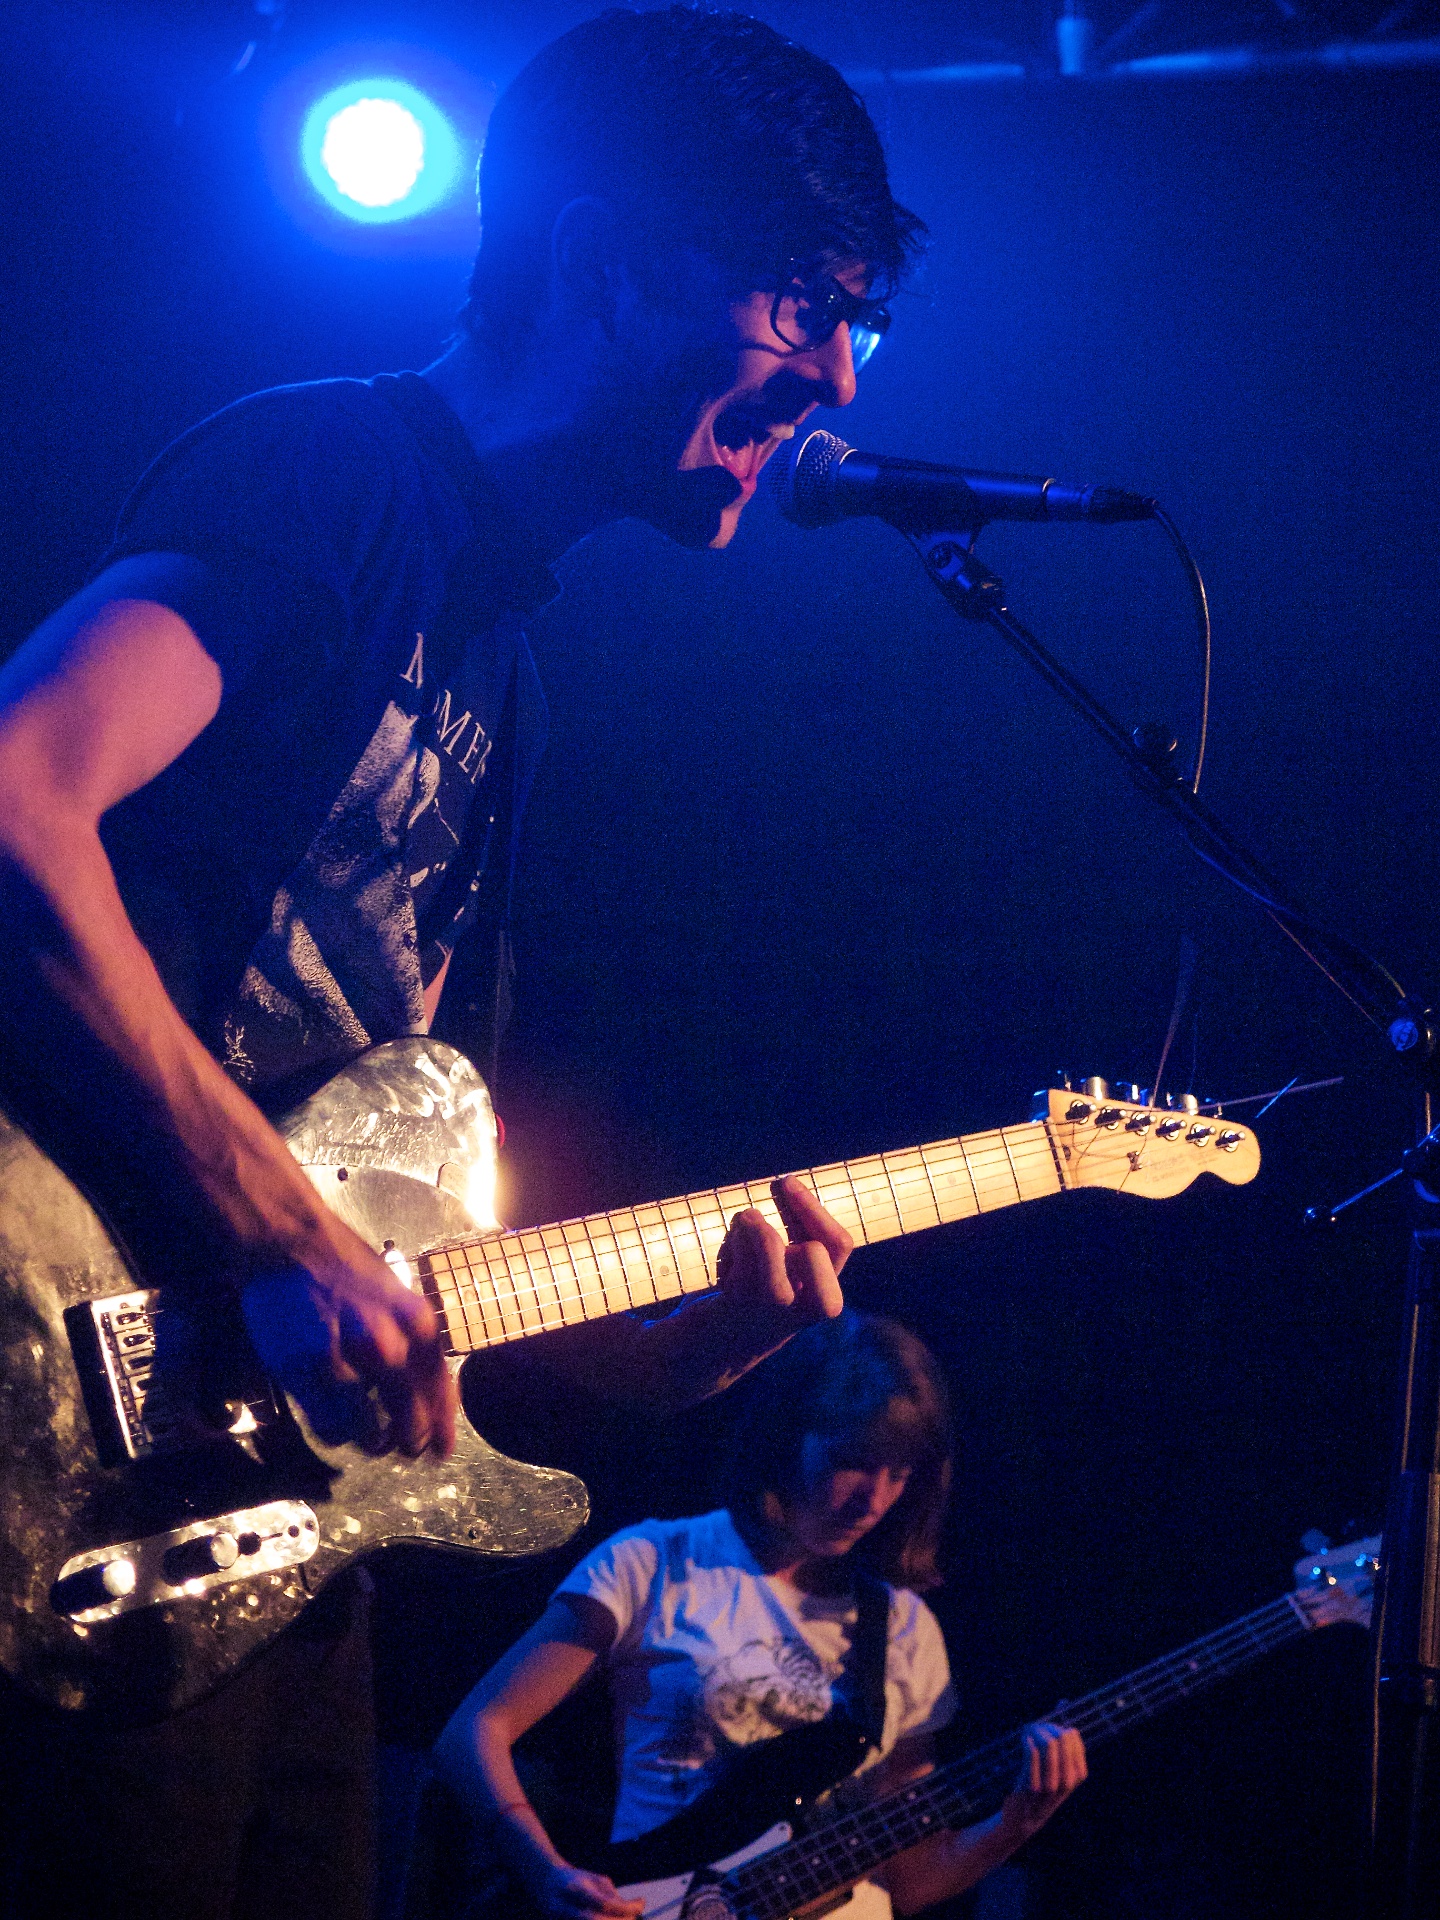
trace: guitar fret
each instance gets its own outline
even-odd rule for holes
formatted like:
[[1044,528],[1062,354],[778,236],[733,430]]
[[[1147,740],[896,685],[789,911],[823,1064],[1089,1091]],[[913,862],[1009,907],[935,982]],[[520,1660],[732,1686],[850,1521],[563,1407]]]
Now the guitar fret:
[[599,1280],[599,1271],[588,1227],[583,1220],[566,1222],[561,1229],[575,1274],[577,1304],[581,1321],[590,1318],[588,1302],[595,1294]]
[[591,1292],[591,1297],[597,1298],[602,1304],[602,1313],[596,1317],[616,1310],[610,1299],[602,1249],[596,1242],[591,1216],[586,1216],[580,1223],[584,1231],[590,1257],[594,1266],[597,1285]]
[[[695,1201],[698,1196],[692,1194],[684,1197],[688,1221],[695,1243],[697,1258],[695,1273],[704,1288],[712,1284],[712,1259],[706,1244],[705,1232],[695,1208]],[[720,1216],[723,1221],[723,1209]],[[716,1197],[718,1206],[718,1193]]]
[[882,1155],[904,1233],[923,1231],[942,1223],[927,1170],[916,1147]]
[[[942,1218],[947,1221],[973,1217],[981,1210],[970,1167],[960,1142],[956,1139],[920,1149],[934,1186],[937,1180],[945,1195]],[[944,1153],[948,1164],[942,1166],[931,1166],[932,1158]]]
[[[468,1351],[713,1288],[714,1261],[731,1216],[752,1207],[773,1224],[782,1224],[767,1185],[749,1181],[517,1232],[491,1232],[419,1255],[420,1278],[444,1320],[451,1350]],[[1092,1153],[1100,1135],[1088,1136],[1087,1159],[1073,1159],[1069,1136],[1043,1120],[845,1160],[795,1173],[860,1245],[951,1223],[1080,1185],[1125,1185],[1125,1155]]]
[[[515,1294],[515,1307],[520,1316],[522,1326],[527,1333],[545,1330],[545,1313],[538,1280],[531,1257],[533,1235],[522,1230],[516,1237],[516,1245],[524,1264],[524,1288],[517,1283]],[[527,1315],[534,1315],[534,1324],[527,1320]]]
[[[478,1249],[484,1267],[483,1282],[476,1276],[468,1248],[464,1253],[467,1273],[480,1322],[483,1346],[505,1338],[504,1320],[499,1304],[492,1258],[492,1243],[487,1241],[480,1244]],[[471,1312],[467,1303],[467,1315]]]
[[530,1279],[540,1314],[541,1330],[564,1326],[564,1316],[559,1289],[555,1283],[555,1269],[543,1227],[533,1227],[519,1239],[530,1271]]
[[576,1324],[584,1319],[583,1303],[579,1298],[579,1285],[564,1232],[553,1224],[539,1230],[560,1325]]
[[485,1310],[485,1298],[475,1280],[470,1250],[461,1248],[459,1255],[464,1267],[463,1275],[456,1269],[454,1258],[449,1256],[451,1269],[463,1311],[467,1333],[474,1332],[478,1337],[478,1344],[486,1344],[490,1335],[489,1318]]

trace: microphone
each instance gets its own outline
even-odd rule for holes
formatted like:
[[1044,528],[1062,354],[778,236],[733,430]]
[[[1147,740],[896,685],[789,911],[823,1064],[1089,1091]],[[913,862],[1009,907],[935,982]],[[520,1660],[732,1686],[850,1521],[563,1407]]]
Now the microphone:
[[977,531],[992,520],[1122,522],[1148,519],[1155,513],[1155,500],[1113,488],[1075,485],[1053,479],[978,472],[859,451],[837,436],[817,428],[795,439],[788,460],[771,459],[768,483],[782,514],[801,527],[816,528],[857,516],[876,516],[906,532]]

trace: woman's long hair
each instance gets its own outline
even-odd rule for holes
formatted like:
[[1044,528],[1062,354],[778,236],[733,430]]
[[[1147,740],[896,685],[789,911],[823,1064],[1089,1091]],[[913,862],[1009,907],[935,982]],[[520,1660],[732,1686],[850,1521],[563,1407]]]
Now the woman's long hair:
[[951,1479],[949,1400],[931,1354],[919,1339],[895,1321],[848,1310],[838,1318],[811,1326],[755,1371],[734,1438],[724,1482],[724,1500],[741,1531],[763,1541],[774,1525],[766,1510],[798,1493],[805,1435],[819,1435],[833,1466],[909,1468],[906,1490],[882,1521],[846,1557],[891,1583],[922,1591],[941,1583],[937,1562],[941,1525]]

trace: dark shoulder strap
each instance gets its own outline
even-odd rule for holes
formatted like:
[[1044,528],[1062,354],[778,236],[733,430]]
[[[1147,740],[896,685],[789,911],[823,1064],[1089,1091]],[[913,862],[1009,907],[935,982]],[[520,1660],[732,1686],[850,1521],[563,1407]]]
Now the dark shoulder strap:
[[857,1620],[848,1664],[847,1683],[849,1713],[876,1749],[882,1746],[886,1707],[885,1680],[889,1622],[890,1590],[884,1581],[867,1572],[856,1571]]

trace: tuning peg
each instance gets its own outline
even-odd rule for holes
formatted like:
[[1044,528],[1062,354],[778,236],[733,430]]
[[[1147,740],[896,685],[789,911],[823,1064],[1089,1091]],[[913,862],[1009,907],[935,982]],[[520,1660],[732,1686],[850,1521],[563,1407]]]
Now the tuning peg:
[[1054,1085],[1058,1090],[1073,1091],[1073,1084],[1071,1076],[1063,1070],[1056,1069],[1053,1076]]
[[1109,1088],[1107,1083],[1104,1079],[1097,1076],[1092,1076],[1083,1082],[1082,1091],[1086,1097],[1093,1101],[1105,1101],[1109,1096]]
[[1135,1083],[1122,1083],[1116,1085],[1115,1090],[1116,1096],[1131,1105],[1138,1105],[1145,1104],[1142,1094],[1142,1089]]

